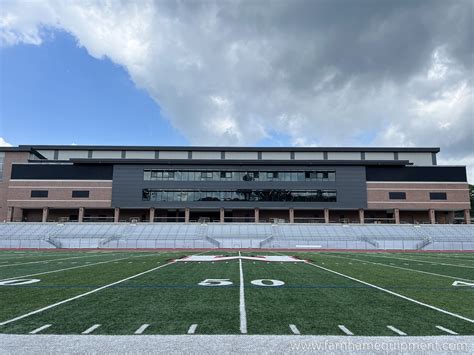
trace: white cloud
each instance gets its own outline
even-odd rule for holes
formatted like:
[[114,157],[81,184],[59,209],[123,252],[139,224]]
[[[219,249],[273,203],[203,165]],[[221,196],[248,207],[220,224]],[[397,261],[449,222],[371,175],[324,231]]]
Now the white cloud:
[[255,144],[276,134],[285,135],[294,145],[420,145],[441,146],[443,155],[447,160],[471,163],[474,153],[473,66],[472,1],[397,2],[393,1],[325,2],[299,0],[284,2],[221,1],[184,2],[162,1],[31,1],[5,1],[0,16],[0,40],[4,46],[22,42],[40,45],[49,27],[67,31],[96,58],[107,57],[125,68],[136,85],[146,90],[159,105],[165,117],[194,144],[240,145]]
[[0,137],[0,147],[8,147],[13,146],[10,143],[6,142],[4,138],[2,137]]

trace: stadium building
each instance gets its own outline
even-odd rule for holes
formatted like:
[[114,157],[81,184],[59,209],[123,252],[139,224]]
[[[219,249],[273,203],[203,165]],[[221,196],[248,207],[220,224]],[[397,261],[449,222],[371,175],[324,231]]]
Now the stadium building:
[[223,223],[231,222],[316,223],[428,223],[435,224],[470,223],[469,187],[464,166],[437,166],[438,148],[349,148],[187,147],[21,145],[0,148],[0,220],[10,222],[176,222],[192,223],[205,221]]

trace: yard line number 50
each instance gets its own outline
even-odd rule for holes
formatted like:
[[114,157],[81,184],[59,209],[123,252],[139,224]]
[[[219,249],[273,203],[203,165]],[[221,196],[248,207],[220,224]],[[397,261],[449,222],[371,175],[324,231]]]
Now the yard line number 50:
[[[251,283],[252,284],[256,286],[268,287],[272,287],[281,286],[285,284],[284,282],[280,280],[268,279],[255,279],[257,280],[252,280]],[[229,286],[233,284],[233,282],[228,279],[206,279],[197,284],[203,286]]]

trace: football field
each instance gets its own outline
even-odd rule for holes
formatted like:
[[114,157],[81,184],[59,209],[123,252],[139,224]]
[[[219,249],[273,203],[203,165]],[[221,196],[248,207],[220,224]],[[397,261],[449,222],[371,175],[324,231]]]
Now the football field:
[[[15,251],[0,251],[0,333],[17,334],[105,334],[109,335],[180,334],[353,335],[359,336],[474,335],[474,253],[408,253],[328,252],[226,251]],[[278,260],[281,255],[296,257]],[[193,255],[198,257],[175,261]]]

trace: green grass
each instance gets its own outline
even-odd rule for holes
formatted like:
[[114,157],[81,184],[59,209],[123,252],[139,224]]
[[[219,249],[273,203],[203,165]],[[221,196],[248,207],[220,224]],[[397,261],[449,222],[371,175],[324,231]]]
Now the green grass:
[[[56,252],[46,251],[0,251],[0,279],[15,278],[38,278],[41,282],[20,286],[0,286],[0,323],[143,272],[162,266],[155,270],[88,295],[1,326],[0,333],[27,333],[45,324],[53,324],[41,333],[60,334],[78,334],[95,324],[102,324],[93,334],[132,334],[143,324],[151,324],[143,334],[185,334],[191,324],[198,324],[196,334],[240,334],[240,280],[238,260],[210,263],[182,262],[166,265],[171,259],[199,253],[195,251],[162,252],[146,251],[111,251],[107,252],[73,251]],[[245,307],[249,334],[292,334],[288,324],[295,324],[302,334],[325,335],[344,335],[337,325],[344,325],[356,335],[377,335],[398,336],[386,326],[391,325],[410,335],[447,335],[435,326],[442,326],[464,335],[474,335],[474,324],[470,322],[409,301],[349,278],[354,278],[464,317],[474,320],[474,287],[451,287],[455,280],[474,280],[474,254],[382,253],[306,252],[283,253],[310,260],[314,265],[306,263],[274,263],[242,261],[245,291]],[[251,284],[255,279],[274,279],[283,281],[286,285],[278,287],[264,287]],[[206,287],[197,284],[206,279],[229,279],[233,285]],[[237,255],[237,251],[225,252],[213,250],[207,253]],[[242,252],[242,255],[277,254],[269,252]]]

